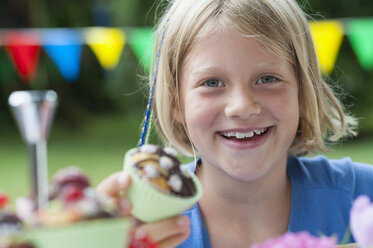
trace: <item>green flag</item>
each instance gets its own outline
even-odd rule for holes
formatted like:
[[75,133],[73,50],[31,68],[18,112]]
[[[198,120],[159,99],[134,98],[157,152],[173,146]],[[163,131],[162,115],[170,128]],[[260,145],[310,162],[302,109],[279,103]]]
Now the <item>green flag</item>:
[[135,54],[146,71],[149,72],[151,61],[152,53],[154,45],[154,38],[153,33],[151,28],[138,28],[131,30],[129,33],[128,42]]
[[355,19],[357,20],[352,20],[348,22],[347,27],[347,35],[352,47],[356,54],[362,67],[367,70],[373,70],[373,19]]

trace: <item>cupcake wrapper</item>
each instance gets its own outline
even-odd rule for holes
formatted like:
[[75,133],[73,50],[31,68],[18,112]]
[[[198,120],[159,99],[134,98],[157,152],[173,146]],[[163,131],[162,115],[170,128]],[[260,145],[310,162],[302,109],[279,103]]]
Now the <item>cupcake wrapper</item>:
[[92,220],[75,223],[67,226],[59,227],[54,227],[37,229],[26,232],[24,236],[24,240],[31,243],[38,248],[100,248],[104,247],[117,248],[126,248],[129,241],[129,235],[132,224],[131,218],[126,218],[124,219],[112,219]]
[[135,150],[133,149],[126,153],[124,165],[124,170],[128,172],[131,177],[131,185],[126,194],[126,197],[131,201],[132,206],[131,214],[141,221],[148,222],[154,222],[166,218],[174,216],[188,209],[200,199],[202,195],[202,188],[197,178],[193,173],[189,173],[194,182],[196,189],[195,195],[191,197],[181,197],[168,194],[157,189],[148,182],[144,180],[139,176],[134,167],[130,155]]

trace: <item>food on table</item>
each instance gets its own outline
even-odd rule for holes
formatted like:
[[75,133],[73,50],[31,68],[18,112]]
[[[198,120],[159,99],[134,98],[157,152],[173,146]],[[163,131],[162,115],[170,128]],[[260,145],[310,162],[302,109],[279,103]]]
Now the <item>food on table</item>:
[[23,228],[23,224],[20,218],[12,211],[10,207],[10,203],[8,195],[0,191],[0,248],[35,248],[31,244],[20,239],[20,235],[22,234]]
[[70,166],[62,169],[57,172],[52,179],[50,186],[49,199],[49,204],[48,208],[36,210],[31,223],[32,227],[24,236],[34,244],[36,248],[97,248],[107,247],[116,248],[122,248],[128,246],[129,233],[133,223],[132,219],[120,217],[119,211],[115,202],[112,198],[97,192],[90,184],[88,177],[77,167]]
[[49,208],[45,209],[41,209],[36,213],[39,224],[43,226],[57,226],[79,221],[92,219],[117,217],[119,213],[113,200],[105,195],[99,194],[90,185],[88,177],[77,167],[67,167],[58,171],[53,178],[50,187]]

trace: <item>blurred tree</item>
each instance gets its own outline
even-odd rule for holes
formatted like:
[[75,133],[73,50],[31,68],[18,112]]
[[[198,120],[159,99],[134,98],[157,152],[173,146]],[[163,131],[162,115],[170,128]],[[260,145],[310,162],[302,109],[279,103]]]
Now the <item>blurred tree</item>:
[[[360,132],[362,136],[367,135],[373,135],[373,98],[370,96],[373,91],[373,71],[367,71],[362,68],[349,42],[345,36],[337,59],[335,68],[328,81],[334,82],[345,90],[342,99],[351,112],[360,119]],[[327,1],[319,0],[309,0],[308,2],[304,0],[298,0],[299,3],[308,14],[315,20],[332,19],[341,18],[342,21],[348,21],[348,18],[361,18],[366,17],[373,18],[373,1],[369,0],[358,0],[354,1],[342,0],[331,0]]]
[[370,0],[357,0],[353,1],[345,0],[327,0],[329,1],[321,0],[297,0],[298,2],[308,14],[314,15],[316,19],[325,18],[330,19],[334,18],[357,17],[371,17],[373,13],[372,10],[373,6],[373,2]]
[[[123,51],[122,58],[116,69],[106,72],[98,63],[96,58],[87,46],[83,46],[80,75],[78,80],[74,83],[66,83],[51,60],[42,52],[36,77],[31,84],[25,84],[20,81],[7,56],[4,51],[0,51],[0,124],[5,125],[13,125],[8,109],[7,100],[10,93],[15,90],[50,89],[57,90],[59,97],[59,109],[56,117],[71,127],[78,127],[90,113],[96,113],[133,112],[143,111],[145,104],[144,91],[141,85],[141,75],[145,74],[138,62],[131,49],[126,46]],[[153,1],[107,0],[82,0],[78,1],[72,0],[1,0],[1,5],[6,7],[0,9],[0,27],[5,28],[44,27],[77,27],[100,26],[128,27],[141,26],[152,26],[154,22],[154,14]],[[141,104],[133,104],[135,102]]]

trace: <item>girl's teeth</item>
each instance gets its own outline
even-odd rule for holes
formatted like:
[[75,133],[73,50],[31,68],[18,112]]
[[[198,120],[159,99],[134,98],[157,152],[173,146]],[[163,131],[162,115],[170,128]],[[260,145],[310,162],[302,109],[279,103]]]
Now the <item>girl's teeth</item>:
[[253,137],[255,135],[253,134],[259,135],[265,132],[266,129],[264,128],[262,129],[260,129],[245,133],[239,132],[232,132],[224,133],[224,136],[229,137],[234,137],[238,139],[249,138]]
[[243,133],[236,133],[235,137],[236,135],[236,138],[240,139],[245,138],[245,134]]
[[249,132],[245,134],[246,135],[244,136],[249,138],[254,136],[254,132]]
[[255,134],[259,135],[260,134],[263,132],[260,130],[255,130],[255,132],[254,130]]

